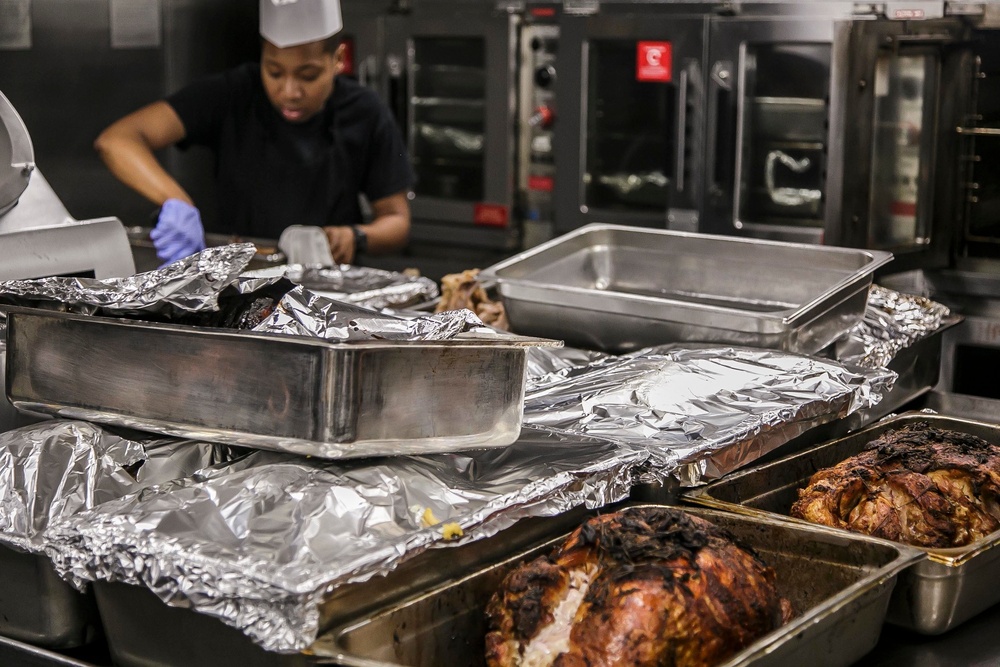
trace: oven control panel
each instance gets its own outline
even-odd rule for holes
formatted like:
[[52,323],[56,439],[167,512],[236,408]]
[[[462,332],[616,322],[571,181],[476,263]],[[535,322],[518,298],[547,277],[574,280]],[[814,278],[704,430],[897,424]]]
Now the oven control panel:
[[527,248],[549,239],[553,234],[553,196],[555,173],[553,137],[558,121],[555,97],[555,85],[557,74],[557,51],[559,28],[553,22],[545,22],[543,17],[528,16],[529,21],[522,28],[520,48],[518,147],[518,187],[523,220],[523,246]]

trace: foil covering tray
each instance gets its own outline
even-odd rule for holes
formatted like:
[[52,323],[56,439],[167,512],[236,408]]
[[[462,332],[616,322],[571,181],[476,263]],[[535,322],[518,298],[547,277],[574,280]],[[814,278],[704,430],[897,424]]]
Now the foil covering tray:
[[[758,517],[787,516],[800,488],[804,487],[815,472],[861,452],[865,445],[886,431],[915,422],[926,421],[933,427],[969,433],[995,443],[1000,443],[1000,425],[927,413],[905,413],[884,420],[854,433],[773,462],[750,469],[684,494],[684,500],[706,506],[734,511]],[[971,545],[949,549],[925,549],[928,559],[915,564],[902,574],[890,604],[887,621],[929,635],[941,634],[1000,601],[1000,591],[995,584],[1000,572],[1000,530]]]
[[[880,541],[766,517],[749,517],[703,509],[690,509],[690,513],[718,524],[754,550],[776,570],[779,590],[792,604],[797,617],[727,660],[719,667],[810,665],[831,667],[852,664],[875,647],[897,573],[923,556],[918,551]],[[361,613],[323,637],[314,648],[319,655],[332,655],[336,663],[349,667],[437,667],[441,665],[484,666],[485,606],[507,572],[518,563],[549,551],[567,532],[552,532],[551,539],[524,551],[514,551],[505,543],[493,540],[493,549],[482,562],[456,564],[450,571],[451,581],[434,588],[408,587],[398,601]]]
[[283,277],[316,293],[335,300],[378,310],[386,308],[394,309],[417,308],[434,300],[439,296],[439,289],[435,282],[425,277],[407,275],[402,273],[346,264],[329,267],[289,264],[248,272],[244,277]]
[[[268,667],[338,664],[332,657],[330,637],[323,635],[307,650],[296,653],[275,653],[263,649],[237,630],[208,615],[166,604],[145,587],[102,581],[92,583],[113,662],[122,667],[145,667],[149,665],[183,665],[187,667],[216,667],[221,664],[241,664]],[[502,531],[491,539],[475,541],[445,549],[433,549],[418,554],[384,576],[334,589],[322,605],[323,625],[337,624],[367,609],[375,610],[395,602],[402,591],[416,587],[428,589],[445,584],[458,568],[467,569],[492,557],[498,541],[512,551],[526,549],[548,539],[554,533],[571,531],[591,512],[579,506],[552,517],[525,519]]]
[[329,624],[337,609],[339,592],[349,585],[379,578],[431,549],[449,552],[493,535],[527,518],[563,514],[579,506],[600,507],[625,498],[644,455],[594,437],[563,436],[525,427],[518,441],[509,447],[454,453],[334,462],[259,451],[190,478],[104,503],[88,512],[73,515],[46,530],[46,551],[59,574],[80,588],[95,580],[133,584],[153,591],[161,600],[237,628],[266,650],[290,654],[306,649]]
[[469,335],[442,342],[385,341],[369,340],[338,344],[316,339],[135,321],[12,307],[8,309],[7,396],[16,408],[225,444],[233,444],[328,458],[343,458],[509,446],[520,433],[528,340]]
[[201,468],[217,463],[231,456],[227,448],[199,443],[158,439],[129,440],[84,422],[54,420],[0,433],[0,613],[0,635],[50,648],[71,648],[88,644],[99,635],[100,622],[92,594],[78,591],[60,578],[44,553],[44,530],[50,523],[153,484],[188,475]]
[[893,258],[888,252],[786,243],[592,223],[485,269],[479,279],[494,282],[514,332],[564,339],[570,345],[618,352],[671,342],[719,342],[815,354],[851,329],[864,315],[873,272]]

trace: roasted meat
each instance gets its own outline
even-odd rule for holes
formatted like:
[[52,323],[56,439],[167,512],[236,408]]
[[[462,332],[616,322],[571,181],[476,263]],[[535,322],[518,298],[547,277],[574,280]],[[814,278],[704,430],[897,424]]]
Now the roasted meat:
[[509,325],[503,304],[490,299],[478,279],[479,269],[468,269],[459,274],[449,274],[442,277],[441,284],[441,298],[434,312],[464,309],[472,310],[486,324],[502,330],[509,330]]
[[883,434],[868,444],[864,451],[812,476],[807,487],[799,491],[799,498],[790,511],[793,516],[817,523],[927,548],[947,548],[967,545],[1000,528],[1000,447],[969,434],[934,428],[925,422],[918,422]]
[[509,573],[487,607],[486,663],[490,667],[571,667],[660,666],[689,667],[714,665],[780,625],[790,616],[790,608],[777,592],[774,572],[753,553],[736,545],[728,533],[701,519],[669,508],[632,508],[588,520],[550,554],[520,565]]

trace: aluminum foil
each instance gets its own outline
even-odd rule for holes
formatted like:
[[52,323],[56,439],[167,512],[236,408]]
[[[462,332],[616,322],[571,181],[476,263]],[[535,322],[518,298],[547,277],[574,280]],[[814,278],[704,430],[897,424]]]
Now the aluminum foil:
[[373,340],[436,341],[452,339],[460,333],[487,329],[481,320],[469,310],[460,310],[409,319],[381,313],[352,304],[347,304],[318,295],[302,287],[296,287],[285,295],[271,314],[252,330],[263,333],[305,336],[337,341]]
[[[646,454],[599,439],[527,429],[510,448],[463,453],[378,459],[352,464],[334,464],[263,452],[181,481],[105,504],[49,526],[47,552],[59,573],[79,586],[90,580],[118,581],[147,586],[166,602],[211,615],[239,629],[268,651],[290,652],[304,649],[315,640],[319,627],[319,604],[332,588],[390,571],[403,559],[432,546],[461,543],[487,537],[527,516],[553,516],[580,505],[599,507],[627,496],[636,467]],[[462,535],[448,542],[445,536]]]
[[386,308],[400,309],[431,301],[439,296],[439,289],[435,282],[423,276],[411,276],[396,272],[344,264],[332,267],[311,266],[292,264],[244,273],[245,277],[282,276],[293,282],[321,295],[345,303],[349,303],[377,310]]
[[34,305],[59,304],[61,308],[74,312],[89,314],[100,312],[112,315],[143,314],[157,313],[169,316],[217,309],[219,293],[235,281],[255,254],[254,244],[243,243],[210,248],[156,270],[120,278],[98,279],[53,277],[34,280],[13,280],[0,282],[0,301],[20,305]]
[[140,441],[124,438],[86,422],[56,420],[30,425],[0,434],[0,543],[34,553],[42,553],[45,543],[43,531],[53,522],[155,484],[181,477],[230,457],[228,449],[217,445],[162,439]]
[[562,382],[577,373],[595,369],[599,363],[615,359],[612,355],[602,352],[569,347],[537,347],[527,350],[526,377],[526,392],[538,391],[548,386]]
[[852,329],[846,338],[837,344],[836,356],[839,360],[867,368],[886,368],[899,351],[941,328],[951,313],[948,307],[924,297],[905,294],[873,284],[869,292],[868,303],[863,320]]
[[598,361],[592,368],[582,369],[564,382],[526,392],[524,423],[560,432],[602,437],[648,453],[650,466],[640,482],[663,482],[675,476],[688,486],[714,479],[745,465],[810,428],[876,404],[891,387],[897,375],[891,371],[850,368],[838,362],[770,350],[715,346],[684,347],[676,344],[644,349],[626,356]]

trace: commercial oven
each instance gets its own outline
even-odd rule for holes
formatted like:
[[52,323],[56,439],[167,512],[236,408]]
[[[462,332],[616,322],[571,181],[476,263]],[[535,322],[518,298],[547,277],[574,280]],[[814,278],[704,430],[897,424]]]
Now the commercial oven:
[[560,23],[559,74],[555,92],[560,103],[556,138],[555,228],[562,233],[592,221],[698,231],[702,182],[705,66],[709,20],[713,10],[712,3],[672,3],[566,3]]
[[843,165],[841,143],[844,133],[842,103],[835,86],[845,65],[841,44],[850,30],[853,6],[835,2],[770,5],[756,4],[731,15],[713,16],[709,27],[705,191],[702,231],[821,243],[825,230],[839,224],[840,187]]
[[520,15],[514,8],[473,0],[424,0],[414,5],[399,27],[405,34],[405,105],[403,124],[416,176],[412,209],[411,242],[515,250],[518,242],[518,228],[513,222],[514,188],[515,114],[517,35]]

